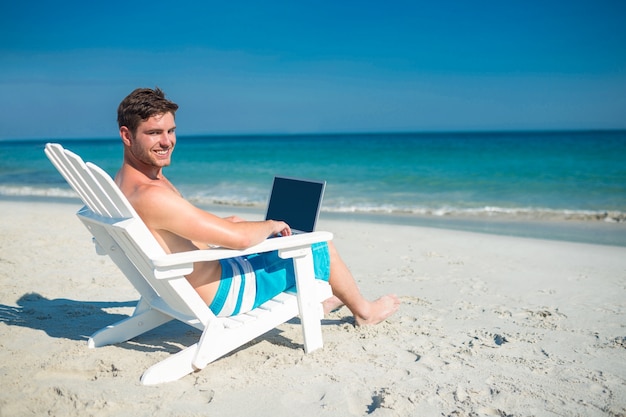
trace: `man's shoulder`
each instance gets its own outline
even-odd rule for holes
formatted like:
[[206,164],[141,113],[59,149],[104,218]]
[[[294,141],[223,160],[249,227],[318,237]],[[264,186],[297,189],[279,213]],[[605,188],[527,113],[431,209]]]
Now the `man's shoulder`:
[[173,213],[183,213],[187,209],[188,203],[176,192],[172,189],[155,184],[146,183],[144,184],[139,184],[135,187],[133,192],[128,198],[130,203],[149,228],[160,229],[167,229],[166,225]]
[[180,194],[166,185],[155,182],[148,182],[144,183],[135,184],[129,196],[129,200],[137,202],[141,202],[152,203],[164,199],[170,200],[174,197],[180,198]]

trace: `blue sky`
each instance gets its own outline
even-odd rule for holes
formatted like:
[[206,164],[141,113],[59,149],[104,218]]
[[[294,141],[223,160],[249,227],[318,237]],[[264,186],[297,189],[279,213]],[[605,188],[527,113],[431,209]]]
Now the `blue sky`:
[[123,1],[92,2],[88,1],[34,2],[27,0],[3,5],[0,22],[0,139],[117,137],[116,108],[121,99],[136,87],[160,87],[181,106],[177,115],[178,135],[212,134],[565,129],[626,129],[626,2],[622,1],[423,1],[185,1],[169,2]]

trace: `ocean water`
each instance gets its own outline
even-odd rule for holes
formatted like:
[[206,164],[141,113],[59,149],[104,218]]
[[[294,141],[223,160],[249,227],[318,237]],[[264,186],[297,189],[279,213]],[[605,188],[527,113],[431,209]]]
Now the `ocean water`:
[[[621,223],[626,217],[626,131],[591,131],[584,132],[449,133],[225,136],[179,137],[172,164],[165,172],[185,196],[201,206],[217,205],[262,208],[266,203],[273,176],[282,175],[327,180],[323,213],[393,216],[397,222],[417,219],[496,220],[529,222],[545,220]],[[38,141],[0,141],[0,197],[67,197],[73,194],[43,154],[43,145],[49,141],[58,142],[114,175],[121,162],[122,149],[119,139],[66,140],[49,139]]]

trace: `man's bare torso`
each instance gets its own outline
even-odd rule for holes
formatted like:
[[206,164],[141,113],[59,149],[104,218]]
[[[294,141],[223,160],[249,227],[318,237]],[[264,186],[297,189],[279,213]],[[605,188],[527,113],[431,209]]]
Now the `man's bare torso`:
[[[159,213],[158,204],[150,204],[161,198],[181,197],[177,189],[163,176],[157,179],[151,179],[130,167],[124,165],[117,174],[115,180],[122,192],[127,198],[166,253],[175,253],[201,249],[200,245],[166,230],[153,227],[157,215],[176,215],[176,213]],[[206,303],[210,303],[215,295],[221,274],[221,267],[218,261],[202,262],[194,264],[194,271],[186,277]]]

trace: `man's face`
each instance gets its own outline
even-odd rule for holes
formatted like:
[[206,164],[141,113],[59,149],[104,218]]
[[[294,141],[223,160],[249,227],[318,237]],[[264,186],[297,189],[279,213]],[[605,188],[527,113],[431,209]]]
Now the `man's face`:
[[130,152],[141,163],[151,166],[161,168],[169,165],[171,161],[171,156],[176,142],[175,127],[176,129],[175,120],[173,114],[168,112],[163,114],[155,115],[140,123],[134,136],[127,130],[123,134],[127,134],[130,141]]

